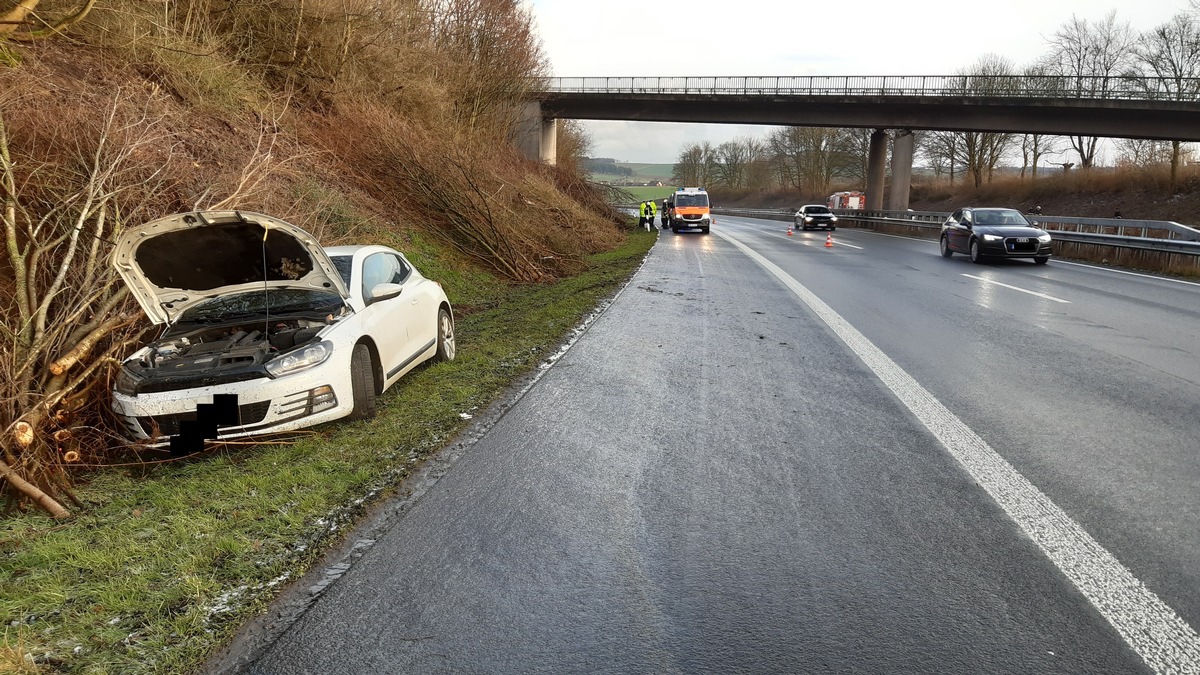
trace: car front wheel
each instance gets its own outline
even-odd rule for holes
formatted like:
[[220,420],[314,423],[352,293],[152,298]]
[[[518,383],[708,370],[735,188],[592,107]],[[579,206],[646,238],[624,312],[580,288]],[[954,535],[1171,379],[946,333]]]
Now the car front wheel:
[[437,351],[435,357],[436,361],[450,361],[454,359],[456,354],[456,346],[453,321],[451,314],[446,308],[440,308],[438,315],[437,338]]
[[1039,265],[1044,265],[1049,261],[1050,257],[1048,256],[1040,256],[1034,258],[1034,262]]
[[375,416],[377,409],[376,391],[373,366],[369,349],[365,344],[359,343],[354,348],[352,355],[351,368],[353,403],[353,409],[349,417],[353,420],[361,420],[370,419]]
[[970,244],[970,258],[973,263],[983,263],[983,257],[980,253],[978,240],[972,240]]
[[940,240],[940,250],[942,256],[948,258],[952,256],[953,252],[949,245],[948,238],[947,236],[942,236]]

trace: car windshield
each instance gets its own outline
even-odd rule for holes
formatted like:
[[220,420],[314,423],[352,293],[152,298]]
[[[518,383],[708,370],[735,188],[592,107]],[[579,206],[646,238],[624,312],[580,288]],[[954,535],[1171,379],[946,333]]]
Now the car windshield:
[[675,203],[676,207],[707,207],[709,204],[707,194],[676,193],[675,198]]
[[244,292],[212,298],[186,310],[180,317],[180,321],[192,321],[213,322],[235,317],[265,314],[269,308],[271,314],[313,311],[327,312],[342,307],[343,301],[339,295],[325,291],[287,288],[269,288],[269,289]]
[[342,255],[338,256],[330,256],[330,259],[347,288],[351,288],[351,273],[353,257],[349,255]]
[[831,213],[830,209],[824,206],[808,206],[804,208],[805,213],[810,214],[827,214]]
[[974,223],[977,225],[1006,225],[1029,226],[1028,222],[1020,212],[1012,209],[988,209],[974,211]]

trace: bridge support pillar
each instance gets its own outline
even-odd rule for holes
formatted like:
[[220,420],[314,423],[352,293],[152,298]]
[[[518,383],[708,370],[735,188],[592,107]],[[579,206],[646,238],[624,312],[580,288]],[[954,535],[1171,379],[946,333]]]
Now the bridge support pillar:
[[556,148],[557,126],[556,120],[552,118],[548,119],[543,117],[540,102],[527,102],[523,108],[520,121],[517,126],[515,142],[525,157],[529,159],[552,165],[556,163]]
[[888,202],[888,209],[892,211],[906,211],[909,205],[912,168],[914,149],[914,137],[911,130],[898,130],[892,140],[891,175],[891,183]]
[[866,209],[876,211],[883,210],[884,200],[884,190],[886,175],[887,145],[889,137],[885,129],[876,129],[870,138],[866,195]]

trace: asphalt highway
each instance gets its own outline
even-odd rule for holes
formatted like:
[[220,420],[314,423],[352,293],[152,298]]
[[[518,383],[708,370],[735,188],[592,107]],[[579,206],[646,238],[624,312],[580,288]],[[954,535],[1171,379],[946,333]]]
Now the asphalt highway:
[[316,600],[242,670],[251,673],[734,673],[915,672],[1060,673],[1200,672],[1200,421],[1200,285],[1053,260],[1045,267],[1022,261],[975,265],[962,256],[941,259],[935,243],[840,228],[827,249],[825,232],[786,235],[784,223],[718,216],[712,235],[664,233],[628,287],[559,361]]

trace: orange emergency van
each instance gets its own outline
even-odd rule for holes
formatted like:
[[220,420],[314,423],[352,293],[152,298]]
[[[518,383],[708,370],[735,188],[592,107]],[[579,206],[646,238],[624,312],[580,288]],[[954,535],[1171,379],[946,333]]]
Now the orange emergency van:
[[709,197],[705,190],[697,187],[686,187],[677,189],[671,199],[670,224],[673,232],[678,233],[684,230],[691,230],[698,229],[703,233],[709,233],[712,221]]

